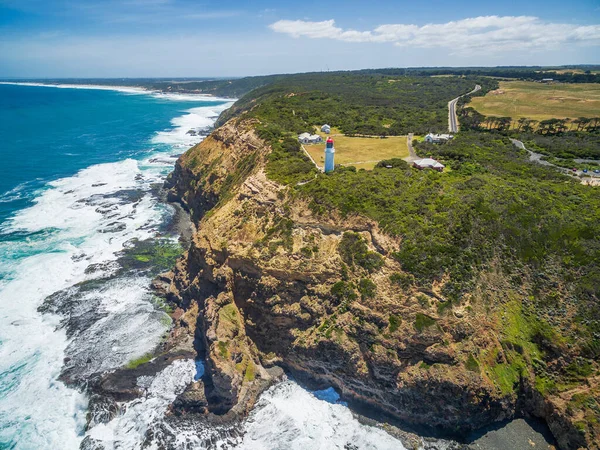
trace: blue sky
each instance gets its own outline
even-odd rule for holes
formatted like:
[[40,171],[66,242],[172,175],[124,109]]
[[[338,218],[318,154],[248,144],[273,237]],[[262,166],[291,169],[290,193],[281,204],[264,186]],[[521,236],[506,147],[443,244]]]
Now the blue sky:
[[116,77],[237,76],[276,73],[380,67],[564,64],[600,63],[600,3],[596,0],[499,2],[460,0],[390,1],[318,1],[288,2],[264,0],[251,1],[131,0],[0,0],[0,77]]

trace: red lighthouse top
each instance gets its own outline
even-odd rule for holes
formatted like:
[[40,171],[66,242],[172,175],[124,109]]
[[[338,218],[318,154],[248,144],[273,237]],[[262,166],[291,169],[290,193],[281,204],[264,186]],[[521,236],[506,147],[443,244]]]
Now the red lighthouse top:
[[333,143],[333,141],[332,137],[328,137],[327,141],[325,142],[329,143]]

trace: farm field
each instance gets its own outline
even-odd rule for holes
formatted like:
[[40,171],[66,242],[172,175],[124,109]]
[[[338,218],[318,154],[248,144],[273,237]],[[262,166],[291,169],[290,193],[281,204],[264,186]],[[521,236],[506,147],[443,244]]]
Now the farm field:
[[[376,137],[371,138],[363,137],[350,137],[339,134],[331,133],[335,143],[335,164],[352,165],[358,169],[363,168],[368,170],[373,169],[377,162],[385,159],[396,158],[404,158],[409,155],[406,136],[396,136],[383,139]],[[307,145],[304,146],[309,153],[321,168],[324,164],[324,156],[325,144]],[[325,134],[320,133],[326,139]]]
[[533,82],[513,81],[501,81],[499,89],[490,92],[483,97],[474,97],[469,105],[486,116],[510,117],[514,119],[524,117],[538,121],[553,118],[561,119],[583,117],[595,117],[599,115],[600,109],[600,84],[566,84],[562,83],[552,84],[546,84]]

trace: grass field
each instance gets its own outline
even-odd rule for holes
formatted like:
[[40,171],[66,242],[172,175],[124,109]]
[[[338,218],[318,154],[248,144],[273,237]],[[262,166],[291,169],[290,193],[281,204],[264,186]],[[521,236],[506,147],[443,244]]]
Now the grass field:
[[[379,161],[392,158],[404,158],[409,155],[406,136],[397,136],[381,139],[376,137],[372,138],[358,137],[349,137],[339,134],[332,133],[335,147],[335,164],[352,165],[358,169],[363,168],[369,170],[373,168]],[[321,168],[324,164],[324,154],[325,144],[318,144],[316,145],[305,145],[306,149]],[[325,134],[319,133],[326,139]]]
[[474,97],[469,105],[486,116],[502,116],[515,118],[524,117],[538,121],[553,118],[558,118],[597,117],[600,113],[600,84],[565,84],[561,83],[551,84],[517,81],[501,81],[499,89],[489,93],[483,97]]

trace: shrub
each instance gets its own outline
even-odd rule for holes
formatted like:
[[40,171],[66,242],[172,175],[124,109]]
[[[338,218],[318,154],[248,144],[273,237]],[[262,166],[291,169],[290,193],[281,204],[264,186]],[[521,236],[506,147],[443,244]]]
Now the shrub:
[[411,274],[407,273],[400,273],[396,272],[390,275],[390,281],[400,286],[405,290],[409,289],[413,285],[415,281],[415,277]]
[[341,256],[343,261],[350,266],[354,266],[357,265],[365,269],[369,272],[374,272],[383,266],[383,257],[377,253],[368,250],[368,247],[364,239],[360,234],[352,232],[345,232],[343,235],[338,247]]
[[436,324],[436,320],[428,316],[421,313],[417,313],[416,316],[415,322],[414,324],[417,331],[421,332],[426,328]]
[[465,366],[469,371],[478,372],[480,371],[480,367],[478,362],[473,355],[474,354],[469,354],[469,355],[466,362],[465,361]]
[[367,278],[363,278],[359,281],[359,285],[358,288],[361,295],[363,299],[370,298],[374,297],[376,289],[376,287],[375,283],[371,280]]
[[402,321],[401,318],[395,315],[390,315],[389,318],[389,331],[393,333],[394,332],[398,329]]

